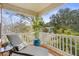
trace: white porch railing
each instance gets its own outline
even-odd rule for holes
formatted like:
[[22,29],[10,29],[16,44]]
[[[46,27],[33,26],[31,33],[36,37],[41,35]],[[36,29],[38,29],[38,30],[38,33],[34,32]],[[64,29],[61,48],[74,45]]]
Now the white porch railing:
[[[67,55],[73,55],[77,56],[78,55],[79,57],[79,36],[73,36],[65,35],[61,34],[63,35],[59,34],[45,33],[41,32],[39,36],[39,37],[41,40],[41,44],[44,44],[52,48],[55,48],[61,51],[62,51]],[[34,37],[33,33],[19,33],[20,37],[25,40],[23,40],[23,41],[29,44],[33,44],[33,41]]]
[[50,36],[46,36],[52,39],[46,39],[44,42],[44,44],[48,45],[48,46],[56,48],[64,52],[65,54],[70,55],[75,55],[75,56],[79,55],[79,46],[78,48],[79,44],[79,36],[71,36],[58,34],[51,34]]
[[[75,56],[79,55],[79,36],[73,36],[65,35],[61,34],[63,35],[59,34],[45,33],[40,33],[41,44],[44,44],[50,47],[52,47],[62,51],[66,54],[69,55],[75,55]],[[25,34],[21,34],[25,41],[29,44],[33,44],[33,41],[34,37],[33,33],[25,33],[27,34],[23,33]]]

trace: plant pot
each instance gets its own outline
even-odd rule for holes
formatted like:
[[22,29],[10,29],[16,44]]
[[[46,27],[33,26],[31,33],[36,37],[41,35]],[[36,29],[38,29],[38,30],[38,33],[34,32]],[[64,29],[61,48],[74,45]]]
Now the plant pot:
[[34,40],[34,44],[33,42],[34,46],[40,46],[41,41],[40,40],[39,38],[35,38]]

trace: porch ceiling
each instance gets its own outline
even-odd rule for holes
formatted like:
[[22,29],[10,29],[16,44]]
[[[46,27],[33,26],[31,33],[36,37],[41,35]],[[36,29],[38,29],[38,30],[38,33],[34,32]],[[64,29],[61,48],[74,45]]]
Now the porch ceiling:
[[50,3],[14,3],[10,4],[12,5],[26,9],[31,10],[35,12],[38,12],[42,10],[52,4]]
[[63,3],[11,3],[5,4],[4,2],[3,7],[6,8],[13,9],[17,11],[24,12],[22,13],[27,13],[33,15],[42,14],[49,11],[50,10],[55,8],[61,5]]

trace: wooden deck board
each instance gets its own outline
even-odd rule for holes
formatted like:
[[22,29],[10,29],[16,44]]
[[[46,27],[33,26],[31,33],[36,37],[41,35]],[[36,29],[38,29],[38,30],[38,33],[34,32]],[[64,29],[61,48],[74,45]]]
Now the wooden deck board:
[[50,48],[45,45],[41,45],[42,46],[40,47],[47,48],[49,53],[55,56],[64,56],[64,53],[61,52],[54,48]]

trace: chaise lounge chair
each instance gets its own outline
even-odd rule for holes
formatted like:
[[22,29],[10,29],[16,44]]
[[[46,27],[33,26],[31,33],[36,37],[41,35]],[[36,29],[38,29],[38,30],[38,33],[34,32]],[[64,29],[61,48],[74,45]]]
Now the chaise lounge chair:
[[24,43],[22,41],[18,35],[13,35],[15,34],[11,35],[7,35],[7,37],[10,42],[10,43],[13,47],[14,48],[10,51],[10,55],[13,56],[47,56],[48,54],[48,50],[44,48],[40,47],[33,46],[29,45],[27,45]]

